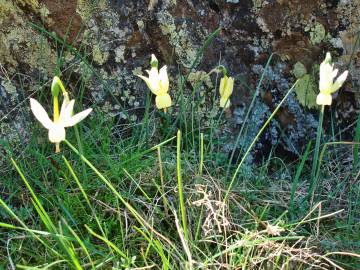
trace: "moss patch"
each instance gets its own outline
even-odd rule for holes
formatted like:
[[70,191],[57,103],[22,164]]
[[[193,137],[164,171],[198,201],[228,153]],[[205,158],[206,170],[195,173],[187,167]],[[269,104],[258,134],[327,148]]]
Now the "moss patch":
[[305,74],[304,76],[300,78],[298,83],[295,88],[296,95],[298,100],[302,106],[307,107],[310,109],[315,108],[317,107],[316,100],[317,92],[316,94],[317,85],[315,79],[309,74]]

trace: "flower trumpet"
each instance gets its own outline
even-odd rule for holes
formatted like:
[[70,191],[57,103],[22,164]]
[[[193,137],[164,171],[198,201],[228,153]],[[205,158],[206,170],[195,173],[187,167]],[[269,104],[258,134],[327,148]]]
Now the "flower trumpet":
[[220,107],[224,108],[228,108],[230,105],[230,99],[229,99],[233,91],[234,79],[231,77],[226,76],[228,75],[224,75],[224,76],[220,81],[219,94],[220,92]]
[[348,75],[348,70],[345,71],[334,81],[338,73],[338,69],[334,69],[334,65],[332,63],[331,54],[328,52],[324,61],[320,65],[320,75],[319,88],[320,92],[317,96],[316,103],[319,105],[331,105],[332,101],[332,96],[331,94],[335,92],[342,86],[346,79]]
[[152,54],[151,62],[151,69],[145,71],[148,73],[148,77],[140,75],[137,76],[143,79],[152,93],[156,95],[156,105],[158,109],[164,109],[164,110],[172,105],[171,97],[168,93],[169,87],[169,81],[167,71],[167,65],[163,66],[159,71],[158,68],[158,61],[154,54]]

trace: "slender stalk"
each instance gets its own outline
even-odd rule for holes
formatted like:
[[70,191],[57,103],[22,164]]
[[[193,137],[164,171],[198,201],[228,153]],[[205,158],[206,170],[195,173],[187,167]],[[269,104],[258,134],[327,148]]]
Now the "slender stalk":
[[[354,145],[353,154],[353,169],[357,170],[356,169],[359,163],[359,145]],[[360,140],[360,113],[358,116],[357,123],[355,131],[354,142],[359,142]]]
[[316,182],[316,174],[318,165],[319,153],[321,139],[322,131],[323,120],[324,114],[324,110],[325,106],[321,104],[321,107],[319,115],[319,122],[317,130],[316,140],[314,153],[312,165],[310,183],[308,194],[308,198],[311,198],[311,203],[313,199],[313,193],[315,188]]
[[188,239],[188,233],[187,226],[186,213],[184,201],[183,190],[182,180],[181,173],[181,132],[182,131],[178,130],[177,135],[177,170],[178,188],[180,207],[180,209],[182,224],[184,232],[184,236],[187,241]]
[[291,188],[290,201],[289,205],[290,213],[293,214],[294,212],[294,204],[295,192],[297,188],[300,177],[302,172],[305,165],[305,163],[308,158],[310,152],[311,146],[311,140],[308,144],[304,154],[298,167],[293,181],[292,184]]
[[204,155],[204,137],[202,132],[200,135],[200,160],[199,171],[199,175],[202,176],[203,171]]
[[[53,98],[53,119],[55,123],[58,121],[59,117],[59,104],[58,95],[54,95]],[[58,153],[60,152],[60,145],[61,144],[57,143],[55,145],[55,152]]]
[[167,200],[165,196],[165,191],[164,186],[165,188],[164,182],[163,169],[161,155],[161,150],[160,145],[158,148],[157,146],[157,151],[159,166],[160,179],[161,183],[160,188],[162,195],[164,207],[165,215],[168,216],[168,210],[167,206],[168,204]]
[[224,202],[226,201],[231,191],[236,178],[242,165],[245,161],[256,142],[269,124],[279,109],[295,87],[298,81],[296,81],[293,86],[292,86],[284,97],[277,106],[273,112],[264,124],[260,130],[257,134],[245,153],[243,157],[237,167],[230,182],[229,186],[227,190],[224,198]]
[[53,96],[53,118],[54,122],[57,122],[59,118],[59,101],[58,96]]
[[[264,70],[261,75],[259,82],[257,85],[256,89],[249,107],[246,114],[244,121],[241,127],[235,142],[227,167],[226,174],[226,179],[228,178],[232,161],[234,157],[236,149],[238,145],[243,134],[243,131],[246,125],[247,121],[250,116],[250,114],[255,103],[257,97],[260,91],[262,83],[265,77],[266,72],[269,66],[273,56],[273,54],[271,54],[264,68]],[[235,161],[238,162],[238,159]]]

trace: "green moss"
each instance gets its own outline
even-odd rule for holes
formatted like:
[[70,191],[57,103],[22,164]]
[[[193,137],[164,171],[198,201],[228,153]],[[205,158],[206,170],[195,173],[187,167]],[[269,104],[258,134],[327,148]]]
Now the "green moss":
[[208,73],[204,71],[198,71],[190,73],[188,79],[189,81],[193,87],[197,85],[196,84],[202,80],[203,83],[209,88],[213,88],[213,84],[210,77],[206,74]]
[[324,27],[321,23],[316,22],[314,26],[310,28],[310,39],[311,43],[315,45],[320,43],[325,39],[326,35],[326,31]]
[[301,62],[297,62],[293,67],[293,70],[290,72],[298,79],[302,77],[307,73],[307,69],[306,68]]
[[307,107],[310,109],[312,108],[316,108],[317,106],[316,102],[317,90],[317,84],[314,78],[309,74],[306,74],[300,78],[295,88],[296,95],[298,100],[302,106]]

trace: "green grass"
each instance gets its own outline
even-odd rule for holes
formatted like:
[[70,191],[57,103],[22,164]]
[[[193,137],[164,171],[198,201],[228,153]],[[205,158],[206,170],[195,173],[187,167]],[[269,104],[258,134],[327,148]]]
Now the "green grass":
[[[352,163],[344,164],[345,158],[357,153],[358,127],[355,136],[355,143],[347,142],[326,141],[326,136],[318,145],[319,153],[315,172],[309,160],[312,155],[311,142],[298,160],[288,163],[273,155],[264,158],[263,163],[252,166],[245,162],[253,147],[287,97],[283,98],[235,165],[231,164],[234,154],[229,159],[222,149],[222,135],[216,132],[226,125],[223,109],[208,118],[207,126],[200,117],[200,105],[197,94],[200,89],[200,83],[188,90],[187,75],[180,78],[178,85],[173,83],[171,92],[176,103],[167,114],[154,110],[148,94],[143,118],[135,123],[129,122],[119,128],[117,122],[96,109],[88,119],[72,129],[67,129],[67,141],[63,142],[61,154],[55,154],[53,145],[46,142],[46,131],[38,125],[34,125],[32,139],[22,151],[3,142],[7,166],[1,171],[0,216],[0,269],[242,269],[357,269],[359,264],[360,238],[359,228],[360,206],[358,171],[348,169]],[[91,67],[85,52],[79,51],[66,42],[34,25],[36,29],[56,40],[63,50],[68,50]],[[215,30],[199,51],[190,70],[195,70],[203,52],[220,30]],[[78,90],[77,101],[83,100],[86,95],[86,80],[77,82]],[[48,88],[39,82],[43,89],[36,94],[43,100],[50,100],[51,96]],[[259,80],[253,101],[262,87],[262,80],[267,76],[265,72]],[[313,205],[307,199],[309,188],[314,195]],[[249,123],[245,122],[240,130],[237,141]],[[73,71],[67,70],[63,77],[70,78]],[[59,59],[58,73],[62,68],[63,61]],[[215,95],[209,98],[217,106]],[[92,67],[96,79],[102,80]]]
[[[354,256],[335,252],[356,252],[359,248],[356,243],[358,212],[358,188],[348,194],[348,204],[342,199],[334,203],[333,199],[343,194],[339,185],[331,194],[322,193],[322,203],[310,211],[297,209],[301,194],[290,192],[292,188],[298,190],[306,184],[306,177],[297,177],[297,187],[292,187],[291,176],[298,170],[309,172],[310,168],[303,162],[293,166],[287,165],[270,175],[266,172],[266,168],[253,169],[251,176],[238,174],[237,183],[224,204],[228,182],[224,177],[227,167],[216,168],[209,152],[204,154],[203,159],[194,160],[192,151],[188,153],[175,145],[175,138],[161,146],[164,183],[161,183],[156,144],[148,148],[135,145],[131,138],[117,139],[111,138],[111,132],[102,132],[102,141],[94,138],[106,126],[111,130],[111,123],[104,123],[96,128],[100,115],[80,126],[80,134],[85,124],[92,132],[82,133],[83,155],[63,144],[61,155],[54,155],[52,145],[38,145],[34,140],[24,158],[12,163],[14,169],[3,177],[6,189],[2,194],[2,254],[3,267],[12,263],[23,269],[30,265],[34,269],[52,268],[101,269],[135,267],[146,267],[172,269],[192,269],[221,267],[251,269],[307,269],[309,264],[330,266],[329,259],[345,269],[355,269],[358,262]],[[268,231],[269,224],[281,228],[280,236]],[[76,141],[76,133],[69,131],[69,141]],[[271,159],[266,166],[274,166],[279,160]],[[181,172],[182,190],[176,180]],[[202,161],[203,173],[199,174],[199,162]],[[177,167],[176,162],[181,157],[182,168]],[[292,207],[287,207],[292,193]],[[134,127],[134,137],[139,129]],[[81,160],[86,163],[84,169]],[[187,221],[184,226],[184,214]],[[235,173],[235,167],[230,172]]]

